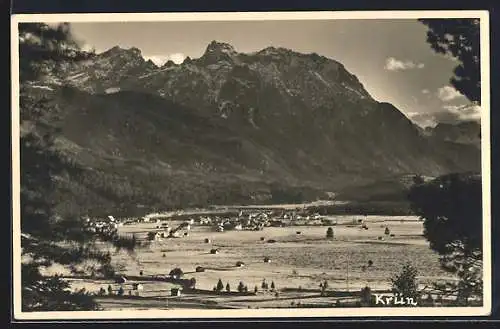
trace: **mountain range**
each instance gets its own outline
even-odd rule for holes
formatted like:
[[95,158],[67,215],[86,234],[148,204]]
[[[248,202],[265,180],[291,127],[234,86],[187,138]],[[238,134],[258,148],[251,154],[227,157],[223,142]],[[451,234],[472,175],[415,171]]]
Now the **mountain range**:
[[22,129],[39,130],[46,125],[58,128],[57,147],[84,169],[84,173],[64,180],[61,188],[67,197],[61,197],[61,210],[77,209],[94,212],[145,207],[149,209],[231,203],[299,202],[307,199],[324,198],[327,192],[342,195],[342,191],[357,186],[368,186],[382,179],[403,182],[403,178],[416,174],[435,176],[452,172],[480,171],[480,151],[476,126],[462,128],[439,126],[432,130],[422,130],[393,105],[375,100],[365,89],[361,82],[339,62],[316,54],[301,54],[288,49],[269,47],[255,53],[239,53],[230,44],[213,41],[207,47],[203,55],[197,59],[186,58],[181,65],[170,61],[161,66],[144,59],[139,49],[114,47],[85,61],[60,63],[46,63],[44,76],[38,80],[22,83],[22,97],[46,100],[50,106],[41,120],[24,120]]

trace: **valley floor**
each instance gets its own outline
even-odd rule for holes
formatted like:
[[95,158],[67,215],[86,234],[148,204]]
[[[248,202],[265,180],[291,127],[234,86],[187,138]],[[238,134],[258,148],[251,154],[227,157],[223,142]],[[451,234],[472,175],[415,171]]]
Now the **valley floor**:
[[[348,304],[359,298],[359,291],[367,285],[372,291],[389,292],[391,276],[399,272],[404,263],[411,262],[419,271],[418,281],[422,287],[442,279],[453,280],[439,267],[438,256],[429,249],[428,243],[422,235],[423,227],[418,218],[409,216],[369,216],[364,219],[368,229],[352,224],[357,216],[332,216],[336,222],[333,239],[326,239],[326,226],[267,227],[262,231],[236,231],[216,232],[206,226],[193,226],[188,235],[181,238],[167,238],[160,241],[153,241],[149,246],[140,248],[132,255],[110,249],[115,267],[130,280],[120,285],[113,281],[69,278],[74,289],[84,288],[90,292],[96,293],[102,288],[107,291],[109,284],[114,291],[113,296],[102,296],[97,299],[105,310],[129,309],[214,308],[286,308],[304,305],[320,307],[334,306],[338,303]],[[171,289],[181,285],[158,279],[167,276],[171,270],[178,267],[184,271],[183,279],[196,279],[196,290],[183,291],[180,296],[171,296]],[[140,239],[145,238],[147,233],[156,229],[157,223],[136,223],[120,227],[121,234],[134,234]],[[240,295],[236,292],[240,281],[248,288],[248,294]],[[219,279],[224,283],[224,292],[218,293],[212,291]],[[319,284],[328,281],[327,296],[321,296]],[[138,292],[133,289],[132,283],[141,283],[144,288]],[[270,286],[274,282],[275,290],[261,288],[264,280]],[[181,223],[173,218],[168,223],[173,227]],[[121,286],[124,292],[123,296],[115,296]],[[390,228],[391,236],[383,234],[386,227]],[[228,283],[232,294],[224,293]],[[198,273],[195,267],[202,267],[206,270]],[[210,250],[216,248],[220,251],[211,255]],[[236,266],[236,262],[245,262],[243,267]],[[267,256],[271,262],[263,262]],[[267,243],[272,238],[275,243]]]

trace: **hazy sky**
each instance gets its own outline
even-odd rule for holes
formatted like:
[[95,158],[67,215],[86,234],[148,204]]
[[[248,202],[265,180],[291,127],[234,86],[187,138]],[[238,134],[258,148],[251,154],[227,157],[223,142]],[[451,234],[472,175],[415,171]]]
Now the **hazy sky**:
[[414,20],[406,19],[397,20],[330,20],[290,21],[190,22],[124,22],[102,23],[72,23],[74,35],[89,47],[94,47],[99,53],[117,45],[125,48],[136,47],[142,51],[143,56],[161,64],[169,59],[179,62],[185,57],[197,58],[203,54],[209,42],[213,40],[230,43],[238,52],[251,52],[260,50],[269,46],[282,47],[305,53],[315,52],[338,61],[345,65],[346,69],[357,76],[367,90],[375,99],[392,103],[408,116],[421,125],[431,125],[435,120],[448,121],[478,117],[478,108],[470,107],[468,101],[448,84],[456,63],[453,59],[434,53],[426,41],[426,26]]

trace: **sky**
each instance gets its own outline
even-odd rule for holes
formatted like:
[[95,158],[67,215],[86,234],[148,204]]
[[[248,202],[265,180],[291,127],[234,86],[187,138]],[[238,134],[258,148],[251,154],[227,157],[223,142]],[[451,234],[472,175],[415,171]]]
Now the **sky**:
[[124,22],[72,23],[73,35],[87,48],[94,48],[98,53],[117,45],[123,48],[136,47],[140,49],[144,58],[153,60],[156,64],[163,64],[168,58],[179,64],[186,57],[196,58],[201,56],[210,42],[214,40],[231,44],[236,51],[245,53],[257,51],[270,46],[288,48],[298,52],[319,54],[342,63],[348,71],[357,76],[366,89],[376,100],[391,103],[420,126],[433,126],[438,122],[454,123],[459,120],[479,119],[479,108],[473,105],[450,85],[449,81],[457,64],[455,59],[434,52],[426,41],[427,27],[414,19],[370,20],[350,20],[249,21],[141,22]]

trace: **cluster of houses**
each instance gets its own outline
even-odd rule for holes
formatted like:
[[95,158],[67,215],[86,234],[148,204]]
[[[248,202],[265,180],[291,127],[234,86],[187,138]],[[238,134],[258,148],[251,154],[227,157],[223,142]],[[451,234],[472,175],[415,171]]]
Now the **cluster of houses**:
[[92,232],[98,233],[115,232],[120,226],[146,222],[156,224],[155,228],[147,234],[147,240],[152,241],[168,238],[180,238],[189,235],[191,227],[195,225],[212,227],[214,231],[221,232],[234,230],[238,231],[245,230],[259,231],[264,229],[264,227],[277,227],[311,225],[335,225],[336,223],[318,214],[309,214],[307,209],[279,210],[259,210],[239,211],[239,213],[229,214],[216,214],[195,216],[187,219],[177,227],[170,227],[169,223],[163,220],[156,214],[133,218],[114,218],[112,215],[105,218],[86,218],[86,227]]
[[335,222],[317,214],[309,215],[294,211],[274,211],[249,212],[245,213],[241,210],[238,215],[226,216],[214,216],[213,218],[209,216],[202,216],[195,220],[195,223],[199,225],[208,225],[213,227],[215,231],[220,232],[231,230],[252,230],[257,231],[262,230],[266,227],[280,227],[302,225],[335,225]]
[[184,236],[188,236],[192,226],[195,220],[191,219],[184,222],[174,228],[170,226],[168,222],[157,221],[157,226],[156,224],[155,230],[148,232],[147,237],[148,241],[160,241],[165,238],[180,238]]
[[87,230],[94,233],[112,233],[117,231],[118,227],[125,225],[122,220],[116,219],[112,216],[108,216],[105,218],[91,218],[89,217],[85,218],[84,224]]
[[[148,219],[149,222],[155,221],[157,225],[154,230],[148,233],[148,239],[151,241],[166,238],[178,238],[189,235],[189,232],[192,225],[212,227],[214,231],[219,232],[230,231],[234,230],[239,231],[244,230],[259,231],[264,229],[264,227],[280,227],[302,225],[335,225],[336,223],[318,214],[307,214],[305,210],[293,210],[289,211],[277,210],[269,210],[265,211],[243,211],[233,214],[202,215],[189,218],[178,227],[174,229],[170,227],[168,223],[164,222],[159,219]],[[140,221],[144,221],[147,217],[143,217]]]

